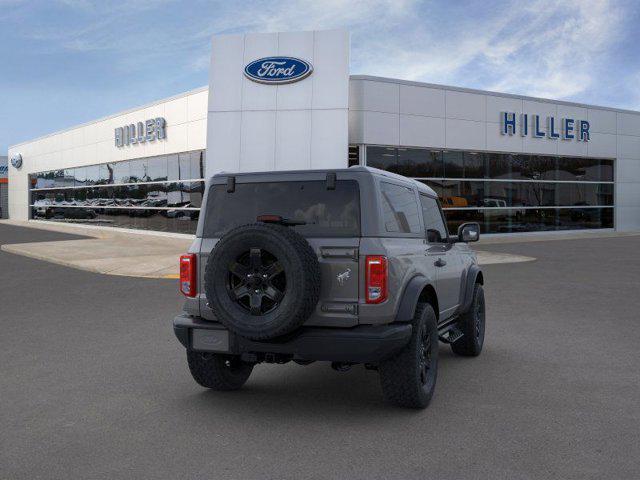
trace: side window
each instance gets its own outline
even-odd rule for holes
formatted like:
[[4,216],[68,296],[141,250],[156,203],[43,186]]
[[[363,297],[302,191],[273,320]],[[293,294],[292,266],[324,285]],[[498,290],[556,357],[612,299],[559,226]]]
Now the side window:
[[383,215],[385,226],[387,232],[409,233],[421,233],[421,228],[419,218],[419,209],[416,200],[414,191],[410,188],[385,182],[381,182],[381,186]]
[[447,237],[447,231],[440,208],[436,199],[421,194],[420,198],[427,236],[427,240],[430,242],[443,242]]

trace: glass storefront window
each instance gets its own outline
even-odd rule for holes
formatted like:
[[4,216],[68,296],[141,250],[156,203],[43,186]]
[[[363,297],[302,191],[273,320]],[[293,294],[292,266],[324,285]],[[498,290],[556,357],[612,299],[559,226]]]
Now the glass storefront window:
[[451,178],[464,178],[464,153],[459,151],[443,151],[444,169],[444,177]]
[[117,184],[124,183],[129,183],[131,179],[130,161],[122,161],[120,162],[116,162],[112,164],[108,164],[107,168],[111,167],[110,170],[110,174],[109,178],[113,180],[104,183],[113,183]]
[[367,146],[367,164],[415,178],[429,186],[437,193],[445,210],[450,231],[455,233],[458,225],[466,221],[479,221],[485,233],[497,233],[586,228],[613,228],[614,160],[540,155],[399,148]]
[[160,156],[35,173],[30,176],[32,218],[120,226],[191,233],[195,232],[205,185],[203,181],[185,182],[179,180],[204,179],[205,161],[204,151],[195,151],[182,154]]
[[148,169],[148,163],[146,159],[138,159],[129,161],[129,182],[133,183],[142,182],[149,182]]
[[437,151],[433,151],[422,149],[399,148],[397,155],[396,173],[411,177],[441,177],[444,171],[443,164],[442,153]]
[[367,165],[376,168],[393,172],[397,172],[398,165],[397,162],[397,149],[390,147],[367,147]]
[[557,158],[549,156],[529,155],[523,154],[521,155],[511,155],[511,178],[516,179],[547,180],[557,180]]
[[173,154],[171,155],[167,155],[167,180],[172,181],[176,181],[180,179],[180,170],[179,159],[178,154]]
[[148,181],[152,182],[167,181],[168,179],[168,156],[161,156],[154,158],[150,159],[148,163],[148,170],[147,175],[149,179]]
[[464,152],[464,178],[483,178],[488,177],[487,158],[484,153],[472,152]]
[[494,153],[486,154],[487,160],[488,177],[494,179],[510,179],[511,168],[510,166],[513,160],[513,155],[500,154]]
[[614,160],[606,159],[601,160],[600,177],[600,181],[614,182],[614,164],[613,166]]

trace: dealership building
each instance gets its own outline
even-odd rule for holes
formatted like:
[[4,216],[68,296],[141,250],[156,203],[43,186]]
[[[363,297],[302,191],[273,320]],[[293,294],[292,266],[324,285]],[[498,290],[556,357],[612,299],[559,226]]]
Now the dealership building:
[[217,172],[230,172],[342,168],[360,163],[418,179],[432,187],[440,197],[451,230],[464,221],[478,221],[485,233],[505,233],[599,229],[640,232],[640,112],[514,95],[349,73],[349,34],[343,30],[214,36],[208,86],[9,147],[9,217],[18,220],[54,221],[188,233],[195,232],[206,179]]

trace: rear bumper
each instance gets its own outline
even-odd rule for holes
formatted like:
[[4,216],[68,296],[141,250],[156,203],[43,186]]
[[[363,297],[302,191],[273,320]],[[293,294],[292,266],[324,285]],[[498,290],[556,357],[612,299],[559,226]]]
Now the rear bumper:
[[[364,325],[348,328],[303,327],[287,338],[265,341],[252,341],[229,332],[221,323],[204,320],[184,314],[174,318],[173,325],[175,335],[185,348],[222,353],[238,354],[249,353],[286,355],[294,359],[362,363],[376,363],[398,352],[409,341],[413,327],[408,323],[397,323],[385,325]],[[219,332],[228,332],[228,342],[223,342],[221,350],[219,346],[211,348],[201,345],[194,349],[193,336],[195,330],[215,330]]]

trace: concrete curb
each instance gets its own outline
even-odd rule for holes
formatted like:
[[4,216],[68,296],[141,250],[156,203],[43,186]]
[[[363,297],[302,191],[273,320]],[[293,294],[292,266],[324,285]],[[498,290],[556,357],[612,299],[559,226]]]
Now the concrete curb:
[[[176,255],[175,260],[175,268],[170,268],[165,266],[155,269],[148,273],[136,273],[118,270],[117,268],[106,268],[92,265],[90,261],[70,261],[50,256],[25,248],[20,247],[24,245],[32,245],[31,244],[10,244],[0,245],[0,251],[30,258],[93,273],[142,278],[165,279],[174,279],[179,278],[178,272],[178,259]],[[115,261],[130,257],[113,257],[109,258],[98,259],[105,261]],[[142,257],[131,257],[138,259],[132,263],[139,263],[139,259],[145,259],[143,255]],[[154,254],[147,257],[156,257]],[[40,242],[43,244],[50,242]]]
[[0,220],[0,225],[4,224],[18,227],[29,228],[79,235],[88,236],[96,238],[126,238],[137,237],[160,240],[174,239],[179,240],[193,240],[196,235],[156,231],[151,230],[129,229],[116,227],[104,226],[88,225],[41,220],[33,220],[21,221],[9,219]]
[[79,235],[83,238],[45,242],[38,242],[0,245],[2,251],[94,273],[145,278],[178,278],[178,256],[187,251],[195,236],[189,235],[121,229],[81,225],[71,225],[40,221],[18,221],[6,220],[0,221],[0,225],[6,225]]
[[535,261],[536,257],[493,252],[478,250],[476,252],[479,265],[483,266],[486,265],[499,264],[518,263]]

